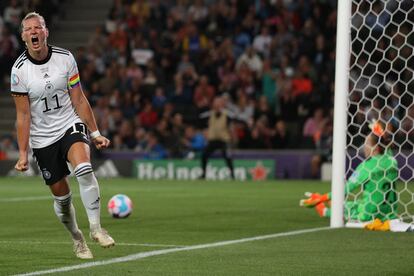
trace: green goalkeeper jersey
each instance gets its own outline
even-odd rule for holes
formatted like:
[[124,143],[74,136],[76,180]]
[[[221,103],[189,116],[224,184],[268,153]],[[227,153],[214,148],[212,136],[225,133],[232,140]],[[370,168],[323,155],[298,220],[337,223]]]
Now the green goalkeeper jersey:
[[366,221],[378,218],[383,220],[388,219],[393,219],[397,217],[397,196],[395,188],[395,183],[398,178],[398,164],[391,151],[386,151],[384,154],[376,155],[366,160],[359,165],[346,183],[345,192],[346,195],[355,190],[362,187],[362,196],[358,201],[357,212],[350,218]]

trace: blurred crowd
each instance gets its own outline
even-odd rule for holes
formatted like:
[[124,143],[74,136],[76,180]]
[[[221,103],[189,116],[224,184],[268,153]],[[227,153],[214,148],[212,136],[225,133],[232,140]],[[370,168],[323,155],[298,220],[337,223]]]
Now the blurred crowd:
[[[74,53],[80,71],[82,86],[95,112],[100,131],[112,140],[112,149],[142,152],[149,158],[188,157],[202,150],[206,143],[204,132],[207,123],[198,116],[209,109],[214,97],[224,97],[226,108],[238,116],[231,126],[233,148],[245,149],[277,149],[310,148],[330,152],[332,136],[332,118],[334,79],[336,16],[336,1],[323,0],[197,0],[193,1],[183,0],[114,0],[106,20],[91,36],[87,44]],[[0,25],[2,29],[0,57],[12,60],[23,50],[16,32],[23,13],[32,8],[51,20],[51,15],[32,7],[36,4],[54,1],[19,1],[30,3],[14,13],[14,19],[10,22],[10,10],[14,9],[16,0],[11,0],[9,4],[1,8]],[[3,38],[11,35],[12,53],[4,53]]]
[[[24,45],[20,38],[20,25],[22,17],[27,13],[32,11],[36,11],[42,14],[49,24],[52,24],[55,18],[62,16],[65,12],[58,7],[65,1],[51,0],[2,0],[0,3],[0,90],[5,93],[10,90],[10,74],[11,68],[16,59],[24,49]],[[18,157],[16,135],[14,129],[10,134],[0,137],[0,160]]]
[[[3,82],[4,77],[9,75],[12,66],[16,58],[20,55],[24,48],[24,46],[20,38],[20,25],[22,17],[25,14],[32,11],[36,11],[42,14],[49,24],[52,24],[53,20],[63,14],[63,11],[59,12],[59,1],[55,0],[8,0],[4,1],[0,1],[0,80]],[[60,1],[62,3],[65,1]]]
[[150,152],[154,143],[165,150],[160,156],[182,157],[188,152],[194,151],[191,141],[195,136],[200,137],[206,123],[199,118],[199,114],[209,109],[214,98],[220,96],[225,99],[227,108],[238,116],[232,127],[232,140],[234,148],[271,149],[280,149],[304,147],[315,148],[324,135],[331,135],[332,128],[328,127],[332,111],[335,47],[336,13],[335,6],[327,1],[164,1],[127,1],[115,0],[104,25],[96,29],[87,46],[78,50],[76,56],[81,73],[83,86],[97,114],[100,130],[113,140],[113,148]]

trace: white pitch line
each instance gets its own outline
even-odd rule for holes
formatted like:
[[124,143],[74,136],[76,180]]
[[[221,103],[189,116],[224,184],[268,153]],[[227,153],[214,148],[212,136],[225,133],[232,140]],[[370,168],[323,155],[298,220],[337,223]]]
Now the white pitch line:
[[116,245],[127,246],[135,246],[152,247],[166,247],[183,248],[188,246],[183,245],[179,245],[161,244],[156,244],[144,243],[140,244],[130,243],[116,243]]
[[23,197],[5,198],[0,198],[0,202],[13,202],[30,201],[47,200],[49,200],[47,199],[53,200],[53,198],[50,194],[49,196],[41,196]]
[[154,256],[164,255],[177,252],[190,251],[194,250],[218,247],[229,245],[275,238],[298,235],[303,234],[327,230],[332,229],[328,227],[322,227],[320,228],[316,228],[299,230],[272,234],[234,240],[223,241],[212,243],[189,246],[178,248],[164,249],[146,252],[143,252],[106,260],[91,262],[84,263],[79,265],[67,266],[53,269],[30,272],[22,274],[18,274],[14,276],[25,276],[40,275],[70,271],[93,267],[138,260],[141,259]]
[[[71,242],[57,242],[51,241],[30,241],[18,240],[14,241],[10,240],[9,241],[5,240],[0,240],[0,244],[54,244],[59,245],[70,244],[74,244]],[[179,248],[186,247],[185,245],[181,245],[161,244],[141,243],[116,243],[117,246],[132,246],[153,247],[170,247]]]
[[[52,195],[48,195],[46,196],[39,196],[21,197],[1,198],[0,199],[0,203],[3,202],[15,202],[32,201],[49,200],[53,200],[53,196]],[[79,196],[77,195],[72,195],[72,198],[77,197]]]

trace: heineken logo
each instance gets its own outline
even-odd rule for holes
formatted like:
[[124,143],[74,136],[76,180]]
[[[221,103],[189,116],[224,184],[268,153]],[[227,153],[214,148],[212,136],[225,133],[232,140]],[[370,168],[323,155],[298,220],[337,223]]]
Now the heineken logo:
[[[159,179],[194,180],[198,179],[202,173],[199,160],[156,160],[152,161],[144,160],[134,160],[134,176],[140,179],[155,180]],[[234,172],[236,180],[252,180],[257,181],[269,179],[274,177],[274,160],[234,160]],[[209,162],[206,171],[206,179],[211,180],[223,180],[230,179],[230,172],[223,160],[213,160]]]
[[269,169],[262,164],[262,162],[257,162],[255,167],[250,169],[249,171],[251,175],[253,180],[258,181],[262,180],[266,180],[270,171],[270,169]]

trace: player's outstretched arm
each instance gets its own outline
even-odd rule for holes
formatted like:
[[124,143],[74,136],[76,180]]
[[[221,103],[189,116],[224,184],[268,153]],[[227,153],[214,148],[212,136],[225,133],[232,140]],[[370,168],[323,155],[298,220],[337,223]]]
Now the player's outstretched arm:
[[98,149],[105,148],[109,146],[110,142],[107,138],[101,135],[98,129],[94,115],[91,107],[87,99],[84,94],[80,85],[72,88],[70,93],[71,97],[72,104],[83,122],[87,125],[88,128],[91,132],[90,136],[93,142]]
[[29,145],[30,125],[31,119],[30,110],[30,106],[29,101],[27,96],[19,95],[15,95],[17,96],[13,96],[16,108],[16,116],[17,134],[17,138],[19,150],[19,158],[14,168],[19,171],[26,171],[28,168],[28,149]]
[[322,194],[309,192],[305,192],[305,199],[300,200],[299,205],[304,207],[308,207],[310,208],[315,206],[320,203],[329,201],[330,199],[330,193]]

